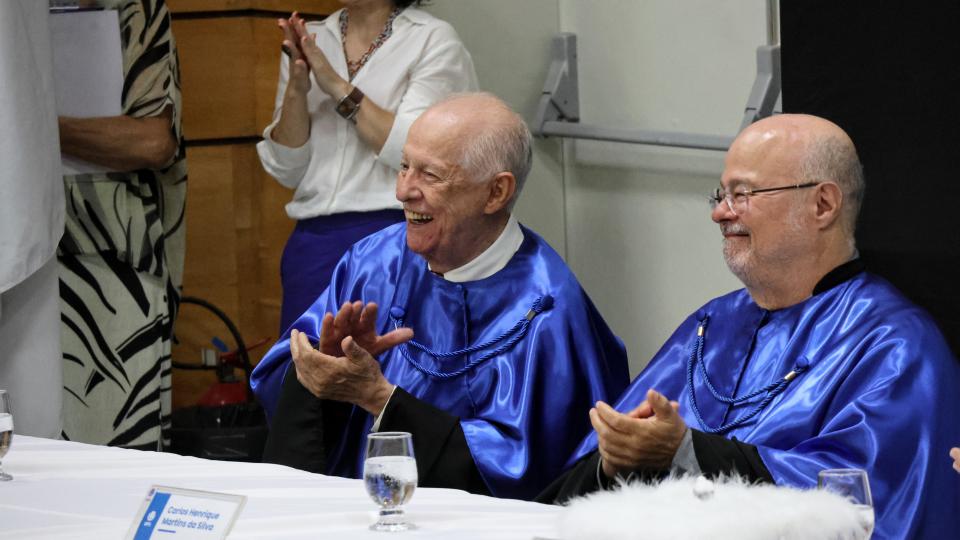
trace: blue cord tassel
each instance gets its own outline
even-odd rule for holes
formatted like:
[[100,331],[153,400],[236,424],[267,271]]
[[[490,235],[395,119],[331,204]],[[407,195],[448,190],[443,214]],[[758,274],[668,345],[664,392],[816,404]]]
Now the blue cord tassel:
[[[705,335],[709,317],[704,315],[698,327],[696,340],[687,363],[687,383],[691,404],[695,415],[703,430],[710,433],[721,434],[744,424],[760,413],[778,395],[783,392],[792,380],[809,369],[809,363],[807,359],[802,357],[797,360],[792,370],[784,377],[760,389],[740,397],[723,396],[716,389],[708,377],[702,355],[704,345]],[[732,421],[715,428],[707,426],[703,419],[696,400],[693,377],[695,364],[699,364],[699,372],[711,394],[720,402],[732,405],[746,402],[763,394],[767,394],[752,411]]]
[[[446,379],[454,378],[464,374],[483,362],[508,350],[524,337],[530,326],[532,319],[544,311],[551,309],[554,303],[553,297],[548,295],[537,298],[526,315],[511,328],[497,337],[486,342],[459,350],[447,352],[436,352],[422,344],[412,340],[400,346],[401,354],[415,368],[425,374],[435,378]],[[504,342],[500,347],[483,355],[460,368],[451,372],[444,372],[425,367],[411,356],[407,346],[412,347],[439,360],[459,357],[484,350],[501,342]],[[404,310],[397,306],[393,306],[389,312],[395,328],[400,328],[403,324]]]

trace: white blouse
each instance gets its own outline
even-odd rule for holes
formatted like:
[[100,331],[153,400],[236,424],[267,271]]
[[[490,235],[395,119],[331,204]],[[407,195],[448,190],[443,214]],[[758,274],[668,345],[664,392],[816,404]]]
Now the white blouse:
[[[311,120],[310,139],[300,148],[285,147],[270,139],[270,133],[278,121],[289,72],[289,63],[283,56],[273,121],[263,132],[264,140],[257,145],[258,154],[266,171],[285,186],[295,190],[293,200],[285,206],[290,218],[301,219],[352,211],[369,211],[402,207],[395,197],[395,183],[403,146],[411,123],[428,107],[451,93],[477,90],[478,85],[472,59],[451,25],[423,11],[411,7],[406,9],[394,19],[392,35],[371,56],[352,81],[375,104],[395,114],[395,121],[379,155],[362,141],[354,124],[340,117],[334,110],[338,99],[326,95],[314,83],[306,99]],[[308,23],[308,28],[333,67],[342,78],[348,79],[346,60],[342,47],[338,11],[321,22]]]

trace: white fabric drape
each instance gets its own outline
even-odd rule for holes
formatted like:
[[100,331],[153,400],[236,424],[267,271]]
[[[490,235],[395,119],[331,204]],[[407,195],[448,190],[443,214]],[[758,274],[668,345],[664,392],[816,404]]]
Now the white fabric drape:
[[[253,539],[363,539],[384,540],[384,533],[369,531],[368,526],[375,521],[376,506],[365,492],[362,481],[312,474],[279,465],[221,462],[161,453],[95,446],[72,442],[15,436],[9,454],[3,460],[3,469],[15,478],[0,487],[0,539],[69,540],[98,540],[123,537],[150,486],[154,484],[246,495],[248,500],[230,536],[230,540]],[[401,537],[405,538],[473,540],[530,540],[535,537],[556,538],[555,521],[561,508],[522,501],[486,497],[455,490],[417,488],[406,511],[419,530]]]
[[55,250],[63,232],[65,207],[52,70],[52,55],[48,27],[48,2],[35,0],[2,0],[0,4],[0,387],[10,391],[16,433],[47,436],[59,436],[62,383],[62,364],[59,336],[59,310]]
[[65,208],[52,72],[52,55],[48,27],[48,3],[35,0],[6,0],[0,3],[0,82],[0,177],[0,293],[23,281],[53,256],[63,230]]

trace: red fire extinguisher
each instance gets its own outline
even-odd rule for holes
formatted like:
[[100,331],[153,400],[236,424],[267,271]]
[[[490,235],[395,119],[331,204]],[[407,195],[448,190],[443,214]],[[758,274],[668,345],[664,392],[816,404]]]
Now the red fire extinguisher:
[[[198,405],[205,406],[219,406],[227,404],[238,404],[253,400],[247,381],[236,376],[235,369],[246,370],[239,353],[240,349],[228,350],[226,344],[215,336],[211,342],[217,350],[207,349],[202,350],[204,364],[216,369],[217,377],[217,382],[210,386],[198,400]],[[245,347],[244,351],[248,352],[268,343],[271,338],[266,338],[249,346]],[[207,358],[214,357],[212,362]]]

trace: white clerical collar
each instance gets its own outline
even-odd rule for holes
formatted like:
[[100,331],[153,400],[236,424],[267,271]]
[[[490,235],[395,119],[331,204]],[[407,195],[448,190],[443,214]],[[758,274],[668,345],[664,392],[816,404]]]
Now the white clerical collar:
[[474,281],[486,278],[494,274],[506,266],[513,256],[519,250],[524,238],[523,233],[516,218],[511,214],[507,223],[500,235],[486,250],[472,260],[460,267],[443,273],[443,279],[453,282],[463,282]]

